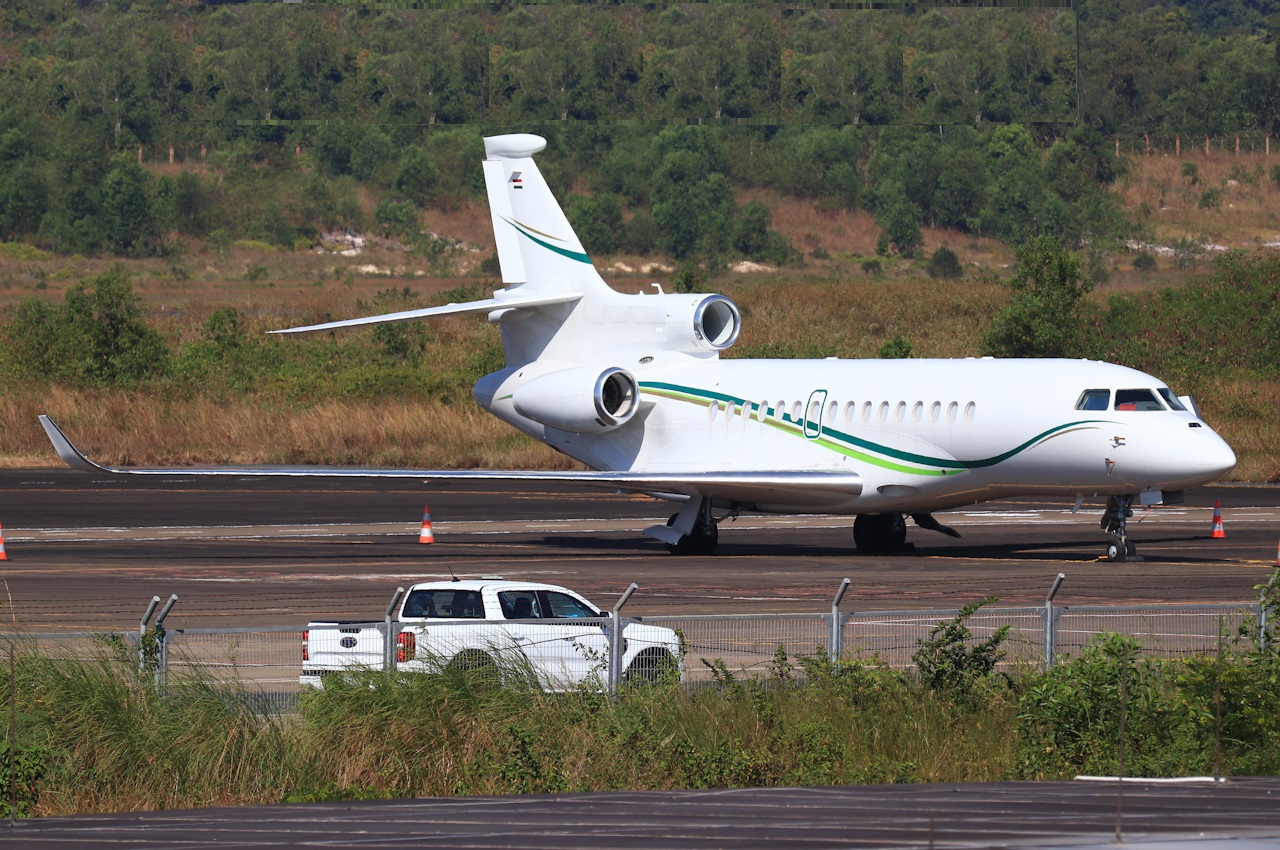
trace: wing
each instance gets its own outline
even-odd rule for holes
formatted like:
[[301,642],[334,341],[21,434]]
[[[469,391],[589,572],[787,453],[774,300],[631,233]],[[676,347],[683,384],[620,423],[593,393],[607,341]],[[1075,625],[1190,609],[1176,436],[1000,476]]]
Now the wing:
[[498,470],[446,470],[305,466],[241,466],[145,468],[104,466],[89,459],[70,441],[48,415],[38,417],[59,456],[73,469],[131,475],[249,476],[416,479],[431,483],[446,484],[456,482],[511,482],[575,484],[584,487],[647,493],[669,497],[714,497],[742,502],[782,502],[817,503],[833,496],[858,496],[862,489],[861,477],[855,473],[811,471],[737,471],[662,473],[647,472]]
[[367,325],[412,321],[436,316],[499,311],[528,308],[574,302],[582,298],[582,292],[560,292],[523,295],[511,290],[501,290],[490,299],[425,308],[380,315],[270,331],[271,334],[302,334]]

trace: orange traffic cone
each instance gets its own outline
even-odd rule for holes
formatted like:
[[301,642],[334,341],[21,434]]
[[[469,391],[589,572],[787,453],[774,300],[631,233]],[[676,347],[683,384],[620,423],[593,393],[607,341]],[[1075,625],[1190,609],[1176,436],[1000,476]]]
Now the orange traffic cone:
[[0,561],[4,561],[7,560],[7,555],[5,551],[2,528],[2,525],[0,525]]
[[429,506],[424,506],[424,510],[419,539],[419,544],[431,544],[435,542],[432,530],[429,510]]
[[1211,539],[1220,539],[1225,538],[1225,532],[1222,519],[1219,501],[1215,500],[1211,532]]

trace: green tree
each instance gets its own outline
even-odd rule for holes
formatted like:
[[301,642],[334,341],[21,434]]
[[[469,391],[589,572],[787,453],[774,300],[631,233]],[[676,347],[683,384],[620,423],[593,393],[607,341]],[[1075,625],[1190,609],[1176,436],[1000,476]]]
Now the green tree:
[[1084,298],[1092,290],[1092,283],[1082,275],[1080,261],[1075,255],[1063,250],[1051,237],[1041,236],[1017,249],[1017,272],[1006,284],[1013,292],[1011,302],[994,317],[984,337],[984,353],[1004,357],[1078,357],[1088,355],[1090,346],[1085,335]]
[[102,211],[107,243],[114,252],[124,255],[143,256],[154,253],[159,246],[159,235],[157,221],[151,203],[148,174],[141,166],[126,157],[121,159],[107,175],[102,185]]
[[55,306],[36,299],[27,299],[20,303],[12,323],[8,326],[5,341],[16,364],[30,376],[47,379],[65,379],[107,384],[128,383],[163,373],[168,367],[169,353],[158,332],[143,322],[144,309],[123,268],[117,266],[101,276],[81,282],[67,291],[62,305]]
[[422,205],[430,203],[435,197],[439,188],[440,174],[430,155],[424,148],[415,145],[408,148],[402,156],[393,184],[395,191],[404,199]]

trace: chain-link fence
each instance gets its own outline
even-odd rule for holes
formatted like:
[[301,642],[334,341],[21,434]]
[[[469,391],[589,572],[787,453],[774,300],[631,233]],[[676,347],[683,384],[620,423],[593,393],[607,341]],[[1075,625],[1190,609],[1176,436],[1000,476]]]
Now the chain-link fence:
[[[659,675],[663,654],[679,655],[685,683],[706,682],[720,669],[739,675],[767,677],[780,650],[789,657],[837,654],[844,659],[874,659],[895,668],[911,667],[914,655],[938,625],[957,617],[959,610],[840,613],[840,630],[833,633],[831,614],[657,616],[623,619],[622,642],[611,641],[611,620],[533,620],[461,625],[456,623],[398,624],[331,624],[331,633],[292,627],[169,630],[160,641],[139,639],[138,632],[0,635],[0,641],[12,642],[17,652],[55,657],[104,658],[154,671],[160,684],[166,675],[193,674],[212,682],[235,683],[246,691],[274,694],[299,693],[309,671],[316,682],[326,673],[358,666],[380,670],[388,657],[397,669],[426,671],[453,663],[517,662],[546,686],[560,688],[595,683],[602,688],[637,675]],[[1262,606],[1244,603],[1231,605],[1073,606],[980,609],[966,619],[971,644],[988,639],[998,629],[1008,625],[1004,666],[1038,666],[1075,656],[1101,633],[1116,633],[1137,639],[1146,655],[1177,657],[1214,655],[1221,641],[1256,641]],[[609,659],[615,650],[624,663],[610,672]],[[357,644],[362,631],[371,644]]]

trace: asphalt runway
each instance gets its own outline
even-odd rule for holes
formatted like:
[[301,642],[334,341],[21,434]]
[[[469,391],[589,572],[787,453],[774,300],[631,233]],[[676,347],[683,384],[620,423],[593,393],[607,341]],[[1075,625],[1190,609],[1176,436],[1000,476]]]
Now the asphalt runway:
[[1153,850],[1271,850],[1280,846],[1280,780],[1260,777],[1217,784],[1180,784],[1093,782],[1027,782],[705,790],[425,799],[230,808],[23,820],[0,827],[0,843],[7,847],[41,850],[118,847],[154,850],[211,846],[269,850],[282,847],[441,848],[552,848],[566,850],[625,847],[637,850],[747,848],[1078,848],[1115,848],[1117,833],[1126,845]]
[[[1280,487],[1219,485],[1189,493],[1186,506],[1157,508],[1133,519],[1142,563],[1113,564],[1100,559],[1106,540],[1097,527],[1102,505],[1088,504],[1074,516],[1069,503],[1016,500],[990,503],[939,515],[962,532],[961,540],[911,527],[908,551],[864,557],[853,553],[849,517],[746,517],[722,524],[719,551],[712,557],[674,557],[640,530],[669,516],[671,505],[651,498],[544,487],[431,487],[398,481],[326,481],[318,479],[146,479],[43,469],[0,471],[0,516],[9,560],[0,564],[7,597],[0,597],[0,617],[30,631],[134,628],[152,595],[181,597],[167,624],[171,628],[300,625],[314,618],[379,619],[394,588],[419,580],[488,575],[547,581],[576,588],[598,604],[609,606],[632,580],[641,586],[626,610],[632,615],[824,611],[843,576],[853,579],[843,610],[950,608],[993,594],[1009,606],[1041,602],[1057,572],[1068,575],[1056,601],[1067,604],[1246,601],[1274,567],[1280,523]],[[430,504],[436,545],[416,543],[424,504]],[[1210,539],[1213,500],[1221,500],[1227,538]]]

